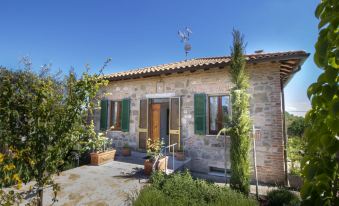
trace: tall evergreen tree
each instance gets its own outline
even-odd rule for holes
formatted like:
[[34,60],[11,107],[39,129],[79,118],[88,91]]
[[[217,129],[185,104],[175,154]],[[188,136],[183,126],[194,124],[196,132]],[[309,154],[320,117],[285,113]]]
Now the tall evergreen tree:
[[247,195],[249,194],[250,170],[249,156],[250,142],[250,127],[249,104],[249,95],[247,91],[249,86],[248,79],[245,69],[246,62],[244,54],[245,52],[245,47],[242,34],[238,30],[233,30],[233,44],[231,48],[231,53],[230,72],[234,86],[231,91],[232,111],[232,117],[225,129],[221,131],[226,132],[230,135],[231,139],[230,155],[231,163],[231,177],[230,182],[231,188],[242,192]]

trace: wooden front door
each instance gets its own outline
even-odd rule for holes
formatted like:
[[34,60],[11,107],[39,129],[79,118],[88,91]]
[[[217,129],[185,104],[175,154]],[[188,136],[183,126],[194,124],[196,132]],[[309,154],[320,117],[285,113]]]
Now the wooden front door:
[[162,105],[158,104],[152,104],[151,107],[151,113],[150,136],[151,140],[153,141],[157,140],[160,141],[160,106]]

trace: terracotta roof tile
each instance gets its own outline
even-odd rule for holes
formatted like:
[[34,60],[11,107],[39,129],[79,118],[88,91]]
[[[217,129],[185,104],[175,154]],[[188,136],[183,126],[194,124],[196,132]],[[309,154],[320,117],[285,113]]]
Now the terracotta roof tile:
[[[209,68],[223,66],[227,65],[230,61],[230,56],[221,56],[217,57],[208,57],[198,58],[166,64],[135,69],[116,73],[105,75],[104,78],[113,81],[125,79],[144,77],[170,73],[177,72],[183,72],[189,70],[194,70],[204,68]],[[286,52],[260,53],[250,54],[246,55],[247,62],[255,62],[274,61],[278,61],[289,60],[293,59],[298,62],[296,62],[296,66],[301,65],[305,59],[310,55],[304,51],[288,51]],[[288,76],[289,77],[287,73],[286,76],[282,75],[283,80],[287,82]]]

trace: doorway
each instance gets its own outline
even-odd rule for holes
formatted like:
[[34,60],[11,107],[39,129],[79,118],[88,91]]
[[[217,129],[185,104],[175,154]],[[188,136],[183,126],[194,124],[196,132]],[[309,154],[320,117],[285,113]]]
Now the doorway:
[[176,143],[175,150],[180,147],[180,97],[174,97],[172,98],[153,98],[140,100],[139,133],[139,148],[143,150],[147,149],[147,139],[149,138],[154,141],[154,140],[158,140],[162,142],[166,146]]
[[169,126],[168,128],[169,122],[169,99],[151,99],[150,102],[150,129],[149,127],[150,133],[150,137],[152,141],[156,141],[157,140],[161,142],[165,145],[168,145],[169,141]]

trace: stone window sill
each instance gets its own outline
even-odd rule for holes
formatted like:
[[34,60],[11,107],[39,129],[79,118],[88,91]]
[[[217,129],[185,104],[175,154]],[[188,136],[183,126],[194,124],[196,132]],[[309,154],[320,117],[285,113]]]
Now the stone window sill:
[[[217,135],[204,135],[207,137],[212,137],[217,138]],[[221,137],[225,136],[223,135],[223,134],[219,136]],[[227,135],[226,135],[227,138],[231,137]]]
[[107,132],[114,133],[122,133],[122,131],[120,130],[107,130]]

